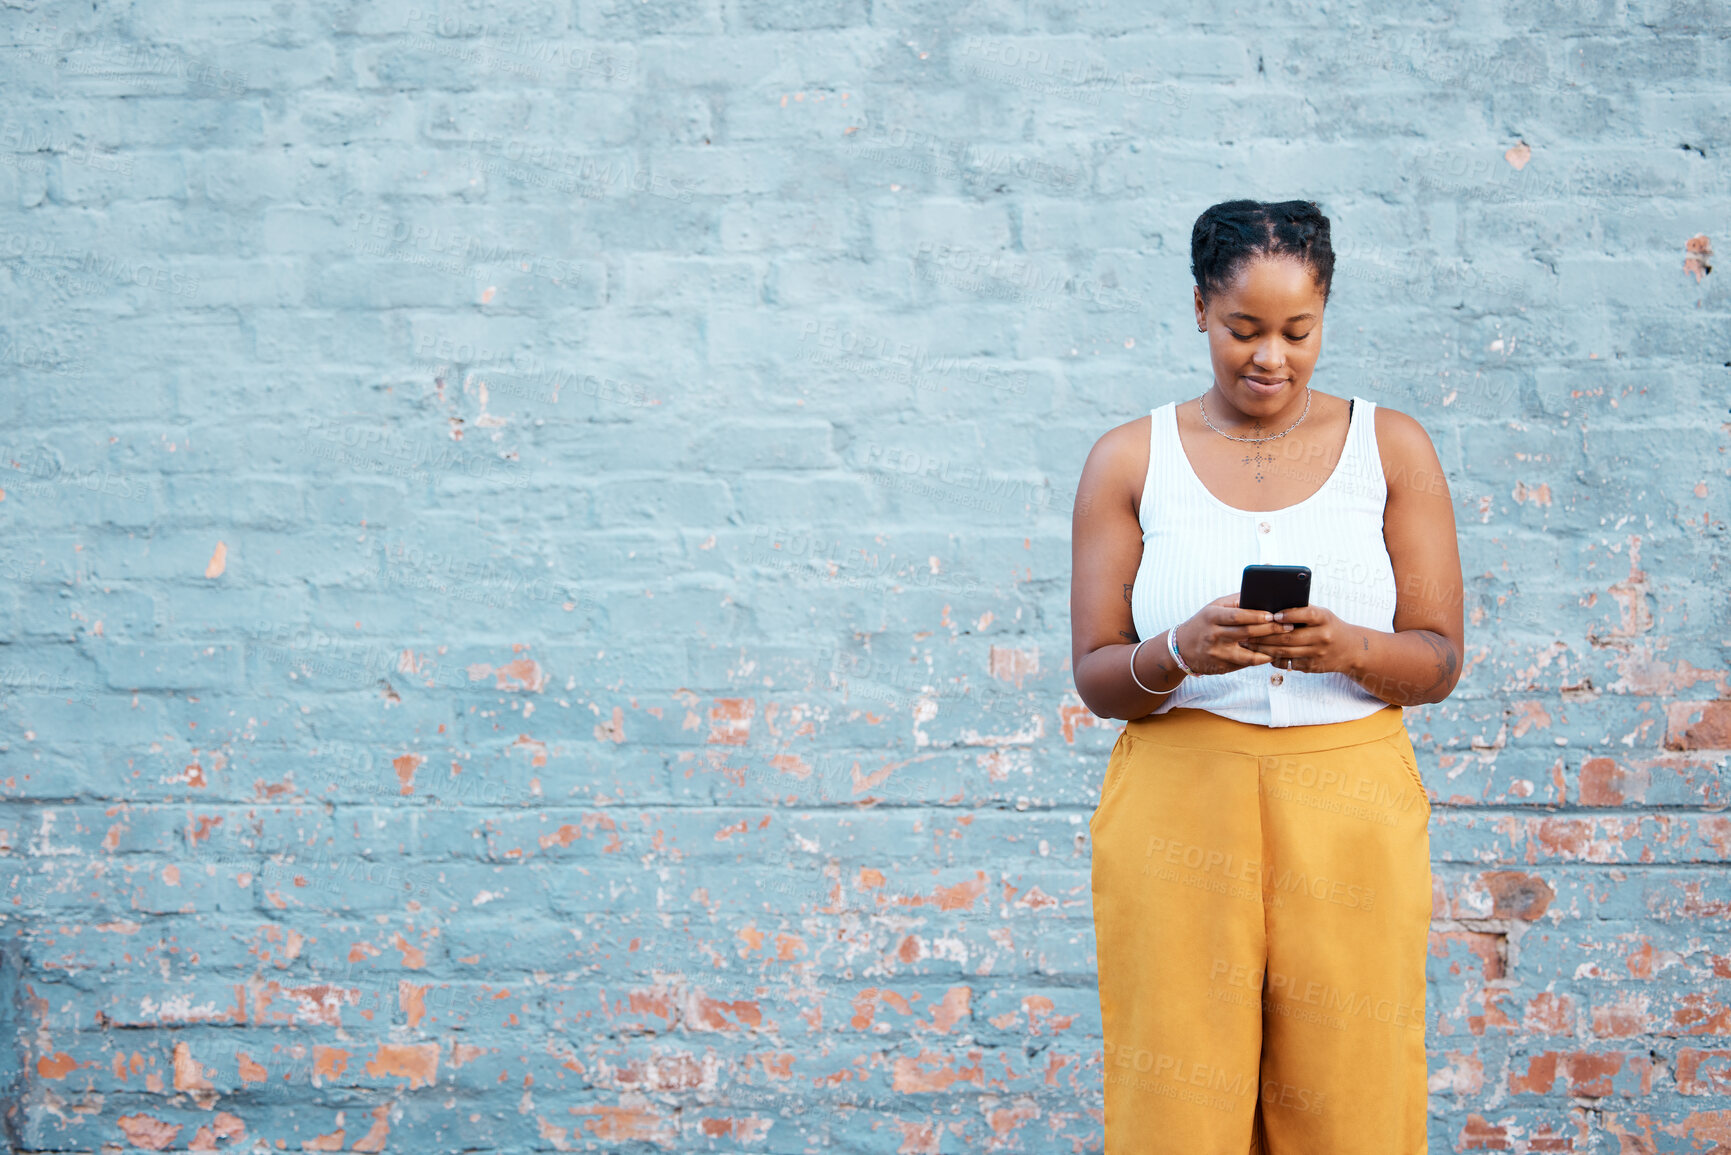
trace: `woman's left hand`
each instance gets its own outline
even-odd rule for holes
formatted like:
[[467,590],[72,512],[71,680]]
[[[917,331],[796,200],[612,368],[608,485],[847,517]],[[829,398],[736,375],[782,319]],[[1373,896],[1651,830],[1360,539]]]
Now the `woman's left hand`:
[[1349,671],[1359,652],[1368,651],[1368,632],[1344,622],[1326,608],[1315,604],[1282,611],[1275,620],[1294,627],[1287,631],[1241,642],[1245,648],[1271,655],[1273,668],[1316,673]]

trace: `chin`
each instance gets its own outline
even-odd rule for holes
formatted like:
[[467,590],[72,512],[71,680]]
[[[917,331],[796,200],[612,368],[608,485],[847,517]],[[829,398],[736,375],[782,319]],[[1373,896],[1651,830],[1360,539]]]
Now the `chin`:
[[1237,377],[1235,384],[1240,394],[1250,400],[1278,400],[1290,396],[1293,391],[1303,388],[1293,379],[1288,379],[1274,386],[1266,386],[1250,380],[1242,374]]

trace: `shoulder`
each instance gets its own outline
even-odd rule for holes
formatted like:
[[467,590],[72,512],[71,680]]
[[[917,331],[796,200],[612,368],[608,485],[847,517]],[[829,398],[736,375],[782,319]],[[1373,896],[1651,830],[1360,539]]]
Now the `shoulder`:
[[1126,500],[1135,508],[1139,502],[1150,458],[1151,414],[1146,414],[1109,429],[1096,440],[1084,465],[1081,489],[1092,490],[1097,496],[1107,493]]
[[1446,492],[1446,482],[1437,452],[1428,433],[1418,420],[1407,413],[1378,404],[1375,410],[1375,431],[1379,455],[1391,497],[1410,491],[1421,491],[1434,495]]
[[1375,430],[1382,455],[1386,461],[1393,453],[1403,460],[1415,454],[1434,456],[1434,448],[1427,432],[1418,420],[1401,411],[1379,404],[1375,408]]

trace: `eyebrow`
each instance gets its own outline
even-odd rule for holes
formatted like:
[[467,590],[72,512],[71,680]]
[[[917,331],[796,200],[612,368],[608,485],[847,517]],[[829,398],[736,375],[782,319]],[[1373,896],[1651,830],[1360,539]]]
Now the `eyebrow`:
[[[1229,319],[1241,319],[1255,322],[1261,319],[1243,312],[1234,312],[1227,315]],[[1315,313],[1306,312],[1289,317],[1287,321],[1310,320],[1315,320]]]

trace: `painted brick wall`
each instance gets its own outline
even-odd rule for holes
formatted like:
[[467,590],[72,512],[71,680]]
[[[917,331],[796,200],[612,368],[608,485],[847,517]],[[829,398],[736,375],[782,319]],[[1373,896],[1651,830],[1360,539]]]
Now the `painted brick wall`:
[[1119,724],[1090,716],[1069,675],[1069,509],[1083,457],[1104,429],[1207,386],[1205,350],[1189,319],[1188,227],[1205,205],[1235,195],[1315,197],[1333,217],[1341,256],[1317,386],[1417,415],[1440,447],[1462,532],[1470,667],[1451,701],[1407,716],[1434,801],[1435,921],[1429,992],[1432,1151],[1699,1152],[1731,1148],[1727,608],[1728,273],[1713,269],[1731,209],[1731,10],[1695,0],[1572,0],[1410,6],[577,0],[561,4],[29,4],[0,14],[0,379],[5,382],[0,614],[0,1040],[7,1138],[17,1150],[1099,1151],[1102,1075],[1085,830]]

